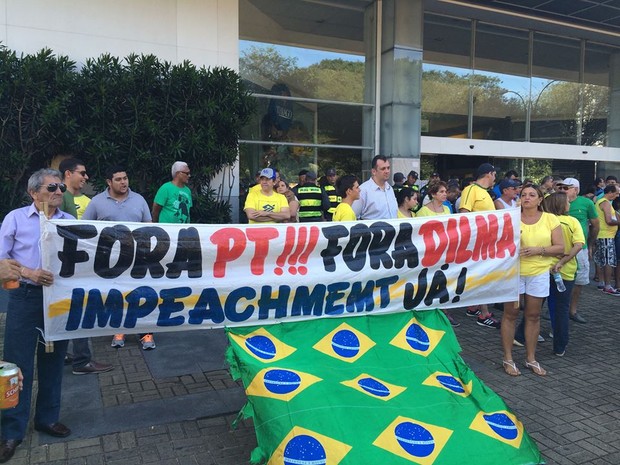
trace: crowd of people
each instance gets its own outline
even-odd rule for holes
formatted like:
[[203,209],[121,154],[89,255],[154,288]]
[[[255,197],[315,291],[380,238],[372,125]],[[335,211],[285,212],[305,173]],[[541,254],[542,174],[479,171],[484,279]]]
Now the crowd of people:
[[[514,208],[521,208],[521,231],[519,301],[495,304],[503,312],[500,320],[491,312],[488,305],[470,306],[465,312],[467,316],[475,317],[478,326],[500,329],[504,352],[503,365],[507,375],[518,376],[520,371],[512,357],[512,346],[525,346],[526,353],[525,368],[542,377],[547,373],[536,359],[536,344],[545,338],[540,333],[540,321],[543,305],[546,300],[552,327],[553,351],[558,356],[564,356],[569,342],[569,320],[585,325],[586,319],[576,311],[582,287],[590,282],[590,260],[596,264],[596,277],[600,291],[613,296],[620,295],[620,273],[616,265],[620,251],[620,236],[618,232],[619,190],[616,177],[598,178],[580,195],[580,183],[576,178],[547,175],[537,183],[529,179],[521,180],[515,170],[508,170],[498,181],[495,167],[489,163],[482,163],[470,178],[441,180],[441,174],[433,172],[426,183],[420,186],[418,173],[412,170],[407,176],[397,171],[392,177],[388,158],[380,155],[372,159],[371,178],[362,182],[354,175],[335,176],[335,169],[329,168],[318,183],[315,172],[304,170],[300,171],[298,184],[292,187],[280,177],[277,169],[267,168],[256,174],[258,182],[245,201],[245,211],[252,224],[257,211],[266,211],[263,221],[347,221],[423,217]],[[277,199],[272,192],[275,184],[289,193],[286,198]],[[453,326],[459,325],[455,318],[444,311]],[[278,218],[278,210],[286,211],[287,205],[289,213]],[[516,323],[521,309],[524,313],[521,321]],[[252,196],[252,191],[260,192],[260,196]]]
[[[432,173],[427,183],[420,186],[418,172],[392,174],[388,157],[378,155],[372,160],[371,177],[363,182],[351,173],[340,176],[330,167],[317,182],[317,174],[309,169],[300,171],[295,186],[281,178],[277,169],[268,167],[258,171],[255,185],[249,189],[243,210],[249,223],[277,223],[369,220],[426,217],[521,207],[521,229],[519,301],[503,303],[503,315],[500,322],[485,304],[466,308],[465,315],[475,317],[478,326],[501,329],[504,371],[509,375],[518,376],[520,371],[512,356],[513,345],[524,345],[526,350],[525,368],[542,377],[547,373],[535,358],[543,303],[547,299],[552,328],[553,350],[557,356],[564,356],[569,342],[569,321],[587,323],[577,310],[582,287],[590,282],[590,259],[594,260],[600,291],[611,296],[619,296],[620,273],[616,265],[620,251],[618,224],[620,206],[618,180],[613,176],[596,180],[581,196],[578,179],[546,176],[537,184],[529,180],[520,180],[517,172],[509,171],[496,183],[496,168],[487,162],[480,165],[472,178],[442,180],[440,173]],[[129,175],[122,166],[110,167],[106,173],[106,189],[91,199],[82,192],[89,178],[84,162],[76,158],[62,160],[58,170],[42,168],[29,178],[27,191],[33,201],[30,205],[8,212],[0,228],[0,281],[17,281],[17,286],[9,292],[3,358],[19,367],[23,376],[23,390],[17,407],[1,412],[0,463],[8,462],[24,438],[29,420],[35,367],[39,381],[34,418],[34,429],[59,438],[72,433],[59,419],[63,366],[69,362],[75,375],[102,373],[114,369],[112,365],[92,360],[88,339],[73,339],[71,354],[66,354],[70,341],[57,341],[52,352],[44,351],[39,328],[43,327],[43,287],[53,285],[54,275],[41,266],[39,213],[43,212],[48,218],[126,222],[189,223],[193,197],[188,186],[191,174],[189,166],[180,160],[171,166],[171,180],[160,187],[150,208],[143,196],[129,189]],[[154,334],[138,335],[143,350],[156,349]],[[124,348],[126,337],[120,333],[113,336],[111,346]],[[454,327],[459,323],[444,311]],[[516,324],[521,308],[524,318]]]
[[[46,350],[39,328],[44,328],[43,287],[53,285],[55,275],[42,267],[40,248],[40,212],[52,219],[102,220],[120,222],[130,221],[137,222],[189,223],[192,204],[191,192],[187,185],[191,175],[188,165],[180,160],[171,167],[171,180],[160,187],[150,208],[143,197],[129,188],[129,178],[126,169],[120,166],[110,167],[106,173],[107,189],[90,199],[82,191],[89,178],[84,162],[76,158],[67,158],[60,163],[59,170],[46,168],[36,171],[28,180],[27,191],[32,200],[30,205],[13,210],[6,215],[0,227],[0,282],[13,281],[16,285],[9,291],[4,339],[4,359],[20,368],[22,389],[17,407],[1,411],[0,464],[9,461],[24,438],[29,423],[35,366],[38,380],[33,429],[54,437],[67,437],[72,431],[59,421],[63,368],[65,364],[71,364],[74,375],[95,374],[113,370],[113,365],[92,360],[88,339],[72,340],[73,352],[67,356],[69,341],[55,341],[51,351]],[[138,335],[144,351],[156,348],[153,333]],[[116,334],[112,340],[111,347],[122,348],[125,343],[125,334]]]

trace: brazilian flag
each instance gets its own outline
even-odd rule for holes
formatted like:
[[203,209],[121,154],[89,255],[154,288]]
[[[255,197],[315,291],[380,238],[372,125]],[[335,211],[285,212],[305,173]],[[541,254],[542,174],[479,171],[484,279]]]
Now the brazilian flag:
[[322,465],[409,464],[430,465],[471,464],[482,465],[539,464],[544,462],[536,445],[524,430],[523,425],[500,398],[479,380],[460,357],[460,347],[449,323],[441,311],[437,310],[283,323],[262,327],[228,328],[229,345],[228,356],[233,377],[242,380],[249,400],[241,414],[253,418],[258,445],[251,458],[252,463],[274,465]]

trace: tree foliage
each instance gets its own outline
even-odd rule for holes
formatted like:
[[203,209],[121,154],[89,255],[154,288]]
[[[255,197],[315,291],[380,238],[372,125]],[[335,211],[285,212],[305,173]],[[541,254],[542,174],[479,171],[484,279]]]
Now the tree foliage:
[[[3,160],[8,157],[12,165],[5,176],[11,176],[15,192],[22,192],[30,172],[48,164],[57,153],[74,152],[84,160],[95,184],[102,189],[105,185],[104,172],[109,166],[119,164],[127,167],[131,187],[151,202],[159,186],[170,179],[170,167],[175,160],[182,160],[188,163],[192,171],[191,187],[195,201],[192,216],[194,222],[230,222],[230,206],[225,198],[216,198],[209,182],[226,166],[236,163],[239,132],[251,114],[254,104],[234,71],[225,68],[199,69],[187,61],[174,65],[151,55],[130,55],[123,60],[106,54],[94,59],[89,59],[79,72],[75,71],[74,64],[64,57],[55,57],[48,49],[37,55],[18,58],[6,49],[2,49],[0,76],[3,131],[0,138]],[[18,204],[13,201],[3,207],[2,215]],[[24,121],[28,123],[26,132],[22,129]],[[28,110],[26,115],[20,105]]]

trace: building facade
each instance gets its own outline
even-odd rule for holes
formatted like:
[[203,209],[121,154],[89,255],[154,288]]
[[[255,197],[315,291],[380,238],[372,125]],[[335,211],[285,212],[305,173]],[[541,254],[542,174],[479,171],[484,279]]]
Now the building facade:
[[257,100],[257,113],[241,134],[238,164],[226,173],[232,204],[260,167],[275,166],[293,183],[300,169],[317,170],[319,175],[327,168],[367,175],[373,154],[382,153],[391,157],[395,171],[420,170],[423,179],[435,170],[446,176],[467,176],[481,161],[493,161],[500,170],[516,169],[526,178],[552,173],[579,177],[585,185],[597,175],[620,174],[620,7],[613,2],[582,0],[545,1],[541,0],[174,0],[85,1],[0,0],[0,42],[19,52],[34,53],[45,46],[80,63],[105,52],[122,57],[132,53],[151,53],[171,62],[190,60],[198,66],[225,66],[238,70]]

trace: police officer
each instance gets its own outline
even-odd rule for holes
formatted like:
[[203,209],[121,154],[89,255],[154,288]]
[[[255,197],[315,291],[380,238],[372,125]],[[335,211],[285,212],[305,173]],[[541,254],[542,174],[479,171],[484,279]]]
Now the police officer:
[[295,187],[294,191],[299,202],[299,222],[316,222],[324,220],[324,213],[328,211],[330,207],[329,200],[324,190],[320,187],[316,185],[316,175],[313,171],[308,171],[305,176],[305,183]]
[[330,168],[325,171],[325,176],[320,180],[319,184],[324,190],[328,197],[330,207],[327,211],[325,216],[327,221],[331,221],[334,213],[338,204],[342,201],[342,197],[338,195],[335,185],[337,178],[336,172],[334,168]]

